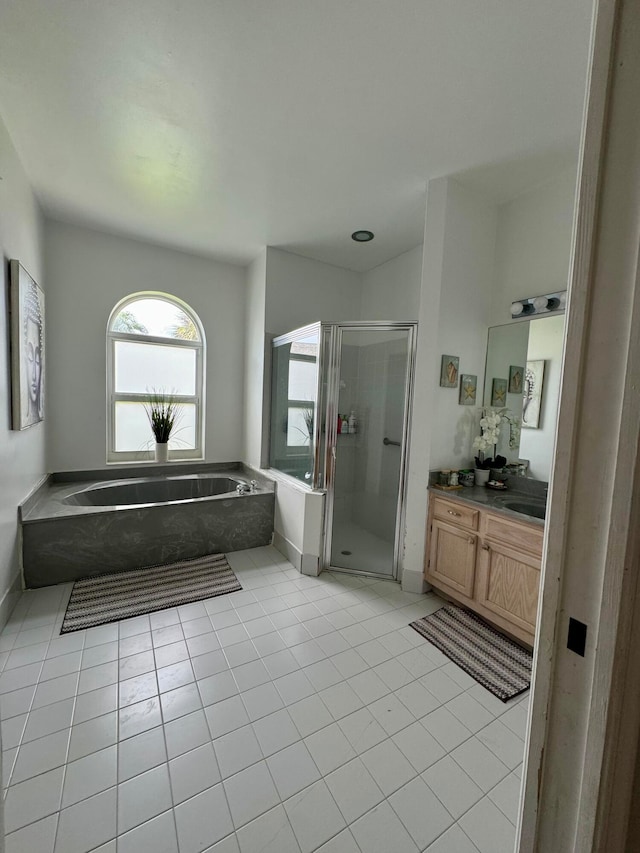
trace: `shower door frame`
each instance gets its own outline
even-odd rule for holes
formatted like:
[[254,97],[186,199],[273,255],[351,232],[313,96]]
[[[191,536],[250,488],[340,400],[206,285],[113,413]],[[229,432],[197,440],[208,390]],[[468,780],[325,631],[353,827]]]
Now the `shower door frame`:
[[[330,328],[330,340],[326,351],[322,345],[322,357],[328,359],[326,400],[321,402],[325,413],[324,460],[324,471],[322,477],[322,485],[326,493],[323,529],[322,569],[357,575],[397,580],[402,558],[406,510],[407,470],[410,437],[409,432],[414,386],[417,339],[417,323],[409,321],[352,321],[335,323],[321,323],[323,329]],[[407,331],[407,357],[402,435],[400,451],[401,455],[391,575],[331,565],[337,437],[337,421],[343,333],[353,331]],[[321,385],[321,376],[319,376],[319,389]]]

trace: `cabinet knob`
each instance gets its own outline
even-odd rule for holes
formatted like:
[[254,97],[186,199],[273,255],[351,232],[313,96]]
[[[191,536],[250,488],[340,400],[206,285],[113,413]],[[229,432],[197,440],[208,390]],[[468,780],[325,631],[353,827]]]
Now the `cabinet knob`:
[[473,543],[474,545],[475,539],[473,537],[469,537],[468,539],[468,543],[472,545]]
[[489,551],[490,549],[490,545],[486,544],[482,546],[482,550]]
[[451,510],[447,510],[448,514],[457,517],[461,517],[461,513],[456,512]]

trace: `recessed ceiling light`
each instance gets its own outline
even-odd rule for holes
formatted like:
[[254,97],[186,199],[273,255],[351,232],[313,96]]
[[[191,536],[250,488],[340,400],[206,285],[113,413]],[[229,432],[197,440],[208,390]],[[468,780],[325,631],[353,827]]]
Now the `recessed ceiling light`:
[[354,241],[363,243],[368,242],[374,239],[374,235],[373,232],[366,230],[358,230],[353,232],[351,236]]

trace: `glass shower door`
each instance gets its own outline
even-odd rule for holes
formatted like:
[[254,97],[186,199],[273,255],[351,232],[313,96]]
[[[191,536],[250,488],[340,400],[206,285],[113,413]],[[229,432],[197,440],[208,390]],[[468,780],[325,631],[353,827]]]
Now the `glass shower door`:
[[331,450],[334,460],[331,494],[327,509],[330,514],[328,560],[331,567],[395,578],[398,561],[398,533],[401,518],[410,380],[412,364],[413,327],[396,328],[382,324],[365,327],[338,327],[334,351],[336,375],[333,399],[336,406],[327,408],[335,419],[335,438]]

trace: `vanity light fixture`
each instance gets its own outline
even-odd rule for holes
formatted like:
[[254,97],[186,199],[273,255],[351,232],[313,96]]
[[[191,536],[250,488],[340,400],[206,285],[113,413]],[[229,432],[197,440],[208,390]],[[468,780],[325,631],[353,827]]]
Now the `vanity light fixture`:
[[545,295],[527,298],[515,301],[511,305],[511,314],[512,318],[530,317],[534,315],[538,315],[564,312],[566,307],[566,290]]
[[368,230],[357,230],[352,233],[351,238],[356,242],[362,243],[370,241],[374,239],[374,233]]

